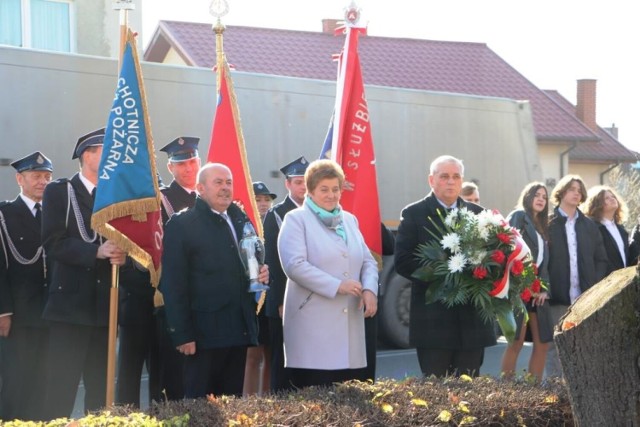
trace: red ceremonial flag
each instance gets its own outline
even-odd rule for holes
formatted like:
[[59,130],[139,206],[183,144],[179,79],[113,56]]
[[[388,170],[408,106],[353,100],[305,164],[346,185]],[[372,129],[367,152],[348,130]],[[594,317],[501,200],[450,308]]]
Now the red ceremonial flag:
[[360,230],[370,250],[379,256],[382,252],[380,211],[377,186],[376,163],[371,133],[368,108],[365,95],[358,52],[358,35],[366,32],[364,28],[353,27],[347,24],[345,45],[339,58],[337,90],[332,133],[331,158],[341,165],[345,173],[345,185],[340,202],[342,207],[356,216],[359,223]]
[[230,73],[229,67],[224,54],[219,54],[217,66],[218,77],[217,82],[218,93],[216,110],[213,125],[211,140],[207,161],[225,164],[231,169],[233,177],[233,189],[234,201],[239,202],[244,208],[256,231],[259,236],[263,235],[262,226],[255,199],[241,126],[239,112]]
[[149,270],[152,283],[157,286],[160,274],[160,263],[162,248],[162,224],[160,212],[160,197],[152,136],[145,91],[134,34],[128,30],[117,87],[105,132],[103,149],[99,169],[96,195],[91,223],[92,228],[102,235],[113,241],[136,261]]

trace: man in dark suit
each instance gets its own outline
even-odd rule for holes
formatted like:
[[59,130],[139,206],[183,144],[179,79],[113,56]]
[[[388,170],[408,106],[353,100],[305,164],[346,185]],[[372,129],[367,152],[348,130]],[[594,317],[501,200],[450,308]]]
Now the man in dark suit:
[[[173,343],[185,357],[184,368],[185,398],[200,398],[212,393],[216,395],[242,395],[247,345],[257,345],[257,329],[256,304],[253,293],[248,292],[249,280],[239,252],[239,240],[244,234],[245,228],[251,224],[246,214],[233,202],[233,180],[231,170],[223,164],[213,163],[204,166],[199,172],[197,186],[198,196],[194,207],[173,216],[166,225],[163,242],[164,248],[162,260],[163,270],[160,287],[164,296],[167,321]],[[258,280],[267,284],[269,276],[267,265],[263,265],[260,269]]]
[[5,420],[41,420],[44,390],[47,330],[41,317],[47,294],[45,259],[41,245],[41,210],[43,193],[52,176],[52,165],[50,160],[41,152],[35,152],[10,164],[16,169],[16,179],[21,190],[19,195],[12,201],[0,206],[0,335],[4,351],[1,373],[3,380],[3,389],[0,413]]
[[84,411],[97,410],[105,405],[108,338],[109,292],[111,281],[111,264],[122,265],[127,255],[111,241],[104,239],[91,230],[90,224],[104,136],[104,128],[79,137],[71,158],[80,160],[80,171],[70,179],[61,179],[51,182],[44,190],[42,222],[42,241],[51,269],[48,300],[42,316],[49,322],[49,352],[46,364],[47,375],[45,407],[45,419],[68,417],[72,412],[79,381],[83,379],[85,390]]
[[[193,207],[196,199],[196,178],[201,165],[201,161],[198,152],[199,138],[182,136],[175,139],[160,149],[168,155],[167,167],[173,177],[173,181],[167,186],[161,187],[162,217],[164,226],[172,215],[184,209]],[[183,377],[183,370],[184,358],[172,344],[167,325],[163,299],[161,292],[156,292],[154,298],[156,333],[155,342],[151,351],[149,365],[150,399],[158,401],[165,399],[175,400],[184,398]],[[131,305],[131,309],[135,309],[135,305]]]
[[287,197],[282,201],[274,206],[266,215],[263,223],[265,243],[265,261],[271,270],[270,288],[267,292],[266,303],[266,314],[269,319],[270,343],[272,353],[271,360],[271,391],[276,392],[291,389],[289,372],[284,366],[283,333],[282,319],[285,289],[287,278],[280,263],[277,242],[280,228],[286,214],[290,211],[302,205],[306,191],[304,176],[308,162],[303,156],[280,168],[285,177],[285,185],[288,191]]
[[428,180],[432,191],[427,197],[404,208],[401,214],[401,220],[396,238],[395,257],[395,267],[398,273],[412,281],[410,316],[410,343],[416,347],[419,364],[425,376],[434,375],[438,376],[467,374],[478,375],[483,359],[485,347],[495,345],[496,341],[492,323],[485,323],[478,312],[472,304],[458,305],[450,308],[439,302],[425,305],[425,292],[430,283],[415,279],[412,274],[421,266],[415,254],[418,246],[434,239],[430,232],[440,234],[431,221],[443,227],[439,214],[445,216],[448,209],[465,207],[477,214],[483,209],[479,206],[460,199],[460,194],[464,173],[464,166],[460,160],[451,156],[440,156],[431,163]]

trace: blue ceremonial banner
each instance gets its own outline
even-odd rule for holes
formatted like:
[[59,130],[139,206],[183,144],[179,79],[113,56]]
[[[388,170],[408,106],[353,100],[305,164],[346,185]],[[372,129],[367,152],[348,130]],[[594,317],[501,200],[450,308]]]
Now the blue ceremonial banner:
[[134,59],[132,55],[132,45],[127,43],[123,57],[121,71],[118,81],[115,97],[106,128],[103,150],[103,155],[100,163],[98,187],[94,208],[94,213],[114,203],[130,200],[137,200],[145,198],[155,198],[156,190],[154,183],[157,179],[149,160],[154,154],[148,150],[147,138],[148,134],[143,105]]
[[334,116],[332,113],[329,125],[321,151],[319,157],[321,159],[331,159],[331,151],[333,138]]
[[160,199],[153,143],[147,109],[143,80],[133,33],[129,29],[114,99],[106,128],[102,155],[99,168],[97,188],[92,219],[92,227],[102,235],[114,241],[134,259],[150,271],[152,283],[157,284],[159,277],[159,266],[162,248],[162,228],[160,212]]

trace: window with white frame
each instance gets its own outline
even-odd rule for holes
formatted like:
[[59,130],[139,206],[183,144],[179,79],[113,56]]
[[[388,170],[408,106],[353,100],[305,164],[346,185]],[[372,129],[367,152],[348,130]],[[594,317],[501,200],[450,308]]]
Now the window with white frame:
[[48,50],[67,52],[75,50],[73,23],[73,5],[72,0],[0,0],[0,44],[4,44]]

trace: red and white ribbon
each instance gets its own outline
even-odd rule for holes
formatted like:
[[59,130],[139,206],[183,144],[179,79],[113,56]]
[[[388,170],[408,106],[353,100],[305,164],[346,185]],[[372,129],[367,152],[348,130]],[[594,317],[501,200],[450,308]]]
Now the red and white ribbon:
[[515,249],[509,256],[507,260],[503,276],[498,282],[497,286],[489,293],[490,296],[498,298],[508,298],[509,286],[510,271],[514,261],[523,259],[526,255],[530,253],[530,250],[522,238],[519,233],[515,232],[514,237]]

